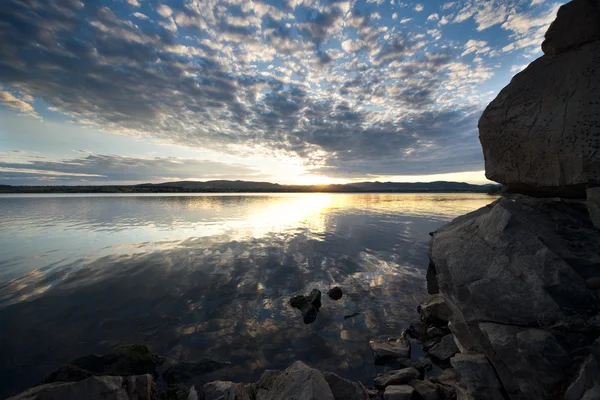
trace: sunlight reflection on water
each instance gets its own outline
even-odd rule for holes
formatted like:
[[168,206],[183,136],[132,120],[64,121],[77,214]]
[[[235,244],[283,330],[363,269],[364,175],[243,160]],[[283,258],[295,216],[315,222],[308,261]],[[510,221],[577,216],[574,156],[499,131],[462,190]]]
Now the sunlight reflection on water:
[[[455,217],[488,204],[494,198],[479,194],[301,194],[237,195],[0,196],[0,326],[7,327],[0,342],[0,387],[21,388],[42,377],[58,365],[83,354],[105,351],[123,343],[146,342],[153,351],[182,360],[193,360],[204,356],[233,362],[233,366],[210,378],[255,380],[259,369],[284,367],[292,360],[301,359],[351,378],[367,380],[374,372],[367,343],[374,335],[397,335],[415,315],[415,305],[425,297],[428,233]],[[346,294],[338,303],[327,299],[315,324],[304,326],[298,313],[287,305],[290,295],[318,288],[325,291],[331,286],[340,285]],[[357,312],[356,318],[342,318]]]

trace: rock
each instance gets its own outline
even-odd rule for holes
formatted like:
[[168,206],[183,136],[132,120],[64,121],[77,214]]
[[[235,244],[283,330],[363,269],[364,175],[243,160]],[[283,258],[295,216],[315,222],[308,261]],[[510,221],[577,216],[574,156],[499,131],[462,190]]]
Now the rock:
[[383,341],[371,341],[370,344],[376,363],[388,358],[409,358],[410,354],[411,346],[409,341],[402,337],[401,338]]
[[42,383],[63,382],[74,382],[82,380],[94,375],[95,374],[91,372],[70,364],[61,367],[51,373]]
[[440,392],[436,384],[426,380],[414,380],[410,382],[409,381],[409,385],[413,387],[415,391],[416,397],[422,400],[439,400],[441,396],[440,397]]
[[[583,202],[558,199],[539,199],[522,196],[503,197],[485,208],[458,218],[435,233],[431,246],[431,256],[436,268],[440,290],[453,314],[450,327],[462,347],[485,354],[492,364],[509,396],[524,393],[524,398],[535,399],[541,393],[550,393],[566,385],[565,379],[574,371],[573,359],[567,356],[588,344],[590,338],[584,331],[597,330],[587,320],[597,314],[598,300],[586,286],[586,280],[597,277],[599,272],[596,266],[600,264],[600,231],[591,224]],[[555,330],[562,326],[568,333],[556,336]],[[539,330],[526,327],[537,326]]]
[[600,3],[596,0],[574,0],[562,6],[561,6],[558,12],[556,20],[552,23],[545,35],[545,40],[542,44],[542,49],[545,54],[555,56],[577,48],[584,44],[592,42],[600,39]]
[[454,335],[450,334],[443,337],[440,342],[435,345],[428,350],[428,354],[438,360],[443,361],[447,360],[459,351],[454,339]]
[[400,385],[405,384],[419,377],[421,375],[417,369],[411,367],[409,368],[405,368],[400,370],[390,371],[379,375],[375,378],[374,383],[375,387],[384,388],[390,385]]
[[484,154],[486,175],[489,179],[504,184],[504,191],[538,196],[554,196],[584,198],[586,186],[600,186],[600,116],[598,112],[600,92],[600,41],[597,36],[600,23],[597,0],[575,0],[562,7],[557,19],[548,32],[544,46],[547,53],[552,54],[559,53],[557,57],[545,55],[531,63],[525,70],[515,75],[511,81],[486,108],[479,121],[479,135]]
[[504,398],[501,392],[501,385],[492,366],[487,359],[485,355],[481,354],[463,354],[459,353],[451,359],[451,364],[458,372],[462,378],[461,382],[466,386],[468,395],[475,400],[503,400]]
[[293,365],[287,368],[275,381],[272,387],[267,394],[262,397],[266,400],[287,400],[292,398],[296,400],[335,400],[328,383],[319,371],[308,366],[300,361],[296,361]]
[[361,314],[357,312],[354,313],[349,315],[344,315],[344,320],[346,320],[350,318],[352,318]]
[[215,382],[210,382],[204,385],[202,389],[202,400],[251,400],[251,397],[243,384],[236,383],[228,381],[213,381]]
[[441,327],[446,326],[452,316],[452,312],[447,305],[443,296],[439,294],[436,294],[432,296],[425,302],[418,306],[418,310],[421,316],[422,321],[426,324]]
[[290,305],[295,308],[299,309],[302,312],[304,324],[308,324],[312,323],[316,320],[321,304],[321,292],[317,289],[313,289],[309,295],[310,296],[305,296],[301,295],[295,296],[290,299]]
[[334,287],[328,291],[328,296],[332,299],[337,301],[338,300],[342,298],[343,294],[342,290],[338,287]]
[[434,338],[443,336],[445,334],[443,330],[439,328],[435,327],[429,327],[426,332],[428,337]]
[[273,385],[275,381],[282,373],[282,371],[274,370],[265,370],[261,376],[260,380],[257,384],[258,388],[269,390],[270,390]]
[[459,384],[461,379],[460,374],[456,370],[452,368],[445,369],[441,374],[436,376],[430,377],[430,380],[438,385],[438,389],[440,394],[443,399],[455,398],[457,393],[457,389],[456,389]]
[[384,400],[409,400],[412,398],[414,391],[413,387],[406,385],[393,385],[387,387],[384,393]]
[[186,400],[199,400],[199,399],[195,386],[192,386],[189,391]]
[[379,400],[381,397],[379,392],[376,388],[367,387],[365,390],[368,396],[368,399],[374,399]]
[[178,363],[167,368],[163,374],[163,378],[169,385],[173,385],[183,383],[190,383],[194,377],[196,377],[216,371],[230,365],[230,363],[217,361],[205,358],[204,358],[197,362],[184,362]]
[[55,382],[34,387],[10,399],[14,400],[56,400],[75,399],[98,400],[153,400],[158,399],[155,386],[154,381],[151,375],[134,376],[125,377],[117,376],[92,376],[83,380],[72,382]]
[[[600,371],[600,364],[598,355],[594,354],[591,354],[583,361],[575,378],[571,384],[567,389],[564,396],[564,400],[596,399],[600,399],[600,374],[597,372]],[[598,344],[599,340],[596,341]]]
[[335,400],[365,400],[368,396],[362,384],[346,380],[335,374],[330,372],[323,372],[323,376],[327,382]]
[[596,187],[592,188],[587,188],[586,193],[587,198],[586,203],[590,218],[595,227],[600,229],[600,187]]

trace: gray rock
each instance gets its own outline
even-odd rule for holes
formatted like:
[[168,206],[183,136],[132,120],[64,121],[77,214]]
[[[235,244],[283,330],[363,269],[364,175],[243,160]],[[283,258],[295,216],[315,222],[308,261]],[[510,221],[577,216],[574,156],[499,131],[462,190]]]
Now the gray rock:
[[308,366],[300,361],[296,361],[293,365],[287,368],[275,381],[273,385],[266,395],[262,397],[266,400],[287,400],[292,398],[296,400],[334,400],[334,397],[328,384],[321,372]]
[[409,341],[402,337],[401,338],[389,340],[381,341],[371,341],[370,344],[376,362],[379,362],[387,358],[409,358],[411,346]]
[[15,400],[58,400],[75,399],[98,400],[153,400],[158,399],[155,386],[154,381],[151,375],[140,375],[127,377],[113,376],[94,376],[75,382],[55,382],[41,385],[30,389],[10,399]]
[[439,294],[435,294],[429,298],[426,302],[422,303],[418,308],[423,322],[430,325],[443,326],[447,325],[453,314],[447,305],[443,296]]
[[269,390],[270,390],[273,385],[275,381],[282,373],[282,371],[274,370],[265,370],[261,376],[259,381],[257,384],[258,388]]
[[587,198],[586,203],[590,217],[595,227],[600,229],[600,187],[596,187],[592,188],[587,188],[586,193]]
[[410,386],[406,385],[393,385],[387,387],[384,393],[384,400],[410,400],[412,397],[414,392],[414,388]]
[[384,388],[390,385],[398,385],[405,384],[419,377],[421,375],[417,369],[410,367],[412,368],[405,368],[400,370],[390,371],[379,375],[375,378],[374,382],[374,386],[380,388]]
[[516,193],[584,198],[586,185],[600,185],[600,117],[598,113],[600,89],[600,42],[598,40],[556,57],[544,56],[531,63],[525,70],[514,76],[511,81],[486,108],[479,121],[479,135],[484,154],[486,175],[489,179],[503,184],[506,191]]
[[580,368],[575,379],[567,389],[564,396],[564,400],[596,399],[600,399],[600,365],[597,358],[592,354],[585,359]]
[[422,400],[439,400],[441,396],[438,388],[436,384],[426,380],[413,380],[408,384],[413,387],[418,398]]
[[199,400],[198,394],[196,389],[193,385],[190,389],[186,400]]
[[334,373],[328,372],[323,372],[323,376],[327,382],[335,400],[365,400],[368,396],[363,386],[358,382],[353,382],[346,380]]
[[542,44],[542,49],[545,54],[554,56],[579,47],[584,44],[595,41],[600,39],[600,3],[596,0],[574,0],[562,6],[561,6],[558,12],[556,20],[552,23],[545,35],[545,40]]
[[442,329],[435,327],[429,327],[426,332],[429,337],[433,338],[440,337],[444,335],[444,331]]
[[337,301],[338,300],[342,298],[343,294],[342,290],[338,287],[334,287],[328,291],[328,296],[332,299]]
[[236,400],[237,384],[233,382],[227,381],[213,381],[215,382],[210,382],[204,385],[202,389],[202,400]]
[[447,360],[459,351],[459,350],[455,342],[454,335],[450,334],[443,337],[442,338],[439,343],[436,344],[428,350],[428,354],[438,360],[443,361]]
[[492,366],[485,355],[481,354],[464,354],[460,353],[451,358],[451,365],[457,370],[461,377],[461,381],[466,387],[468,395],[475,400],[503,400],[504,398],[501,392],[502,385],[500,383]]

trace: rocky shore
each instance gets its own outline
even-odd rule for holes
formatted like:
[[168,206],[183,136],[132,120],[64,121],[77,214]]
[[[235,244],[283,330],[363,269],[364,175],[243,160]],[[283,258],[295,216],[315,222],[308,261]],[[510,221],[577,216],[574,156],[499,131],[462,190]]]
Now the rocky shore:
[[[514,77],[482,114],[479,125],[488,178],[503,184],[507,194],[488,206],[458,218],[432,234],[428,278],[431,298],[419,306],[420,319],[392,339],[370,343],[376,363],[386,366],[388,371],[377,376],[369,388],[330,372],[319,371],[298,360],[284,371],[265,371],[257,383],[214,381],[197,388],[191,384],[192,378],[227,365],[213,360],[176,364],[152,354],[145,346],[129,346],[109,355],[83,357],[52,373],[44,382],[12,399],[107,399],[302,400],[439,400],[452,399],[467,400],[600,399],[600,16],[600,0],[574,0],[561,7],[542,44],[544,55]],[[294,297],[292,305],[301,311],[306,324],[315,320],[321,303],[321,293]]]

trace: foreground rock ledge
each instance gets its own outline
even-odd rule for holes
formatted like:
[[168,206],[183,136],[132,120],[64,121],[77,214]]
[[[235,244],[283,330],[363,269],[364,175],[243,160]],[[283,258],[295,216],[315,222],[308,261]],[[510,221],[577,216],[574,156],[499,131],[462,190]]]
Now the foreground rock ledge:
[[[597,282],[600,277],[600,231],[592,223],[584,201],[558,199],[541,199],[516,195],[502,198],[488,206],[456,219],[433,234],[430,253],[440,291],[452,312],[450,326],[462,350],[479,356],[462,355],[453,359],[452,364],[460,372],[473,398],[489,398],[489,387],[516,399],[554,398],[568,386],[580,367],[593,354],[592,343],[600,334],[598,290],[589,282]],[[482,371],[488,362],[493,369],[492,380],[474,375],[474,371]],[[496,376],[500,378],[501,386],[496,388]]]

